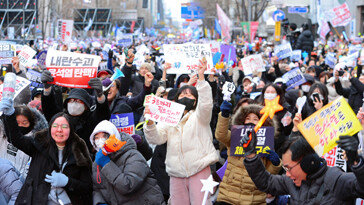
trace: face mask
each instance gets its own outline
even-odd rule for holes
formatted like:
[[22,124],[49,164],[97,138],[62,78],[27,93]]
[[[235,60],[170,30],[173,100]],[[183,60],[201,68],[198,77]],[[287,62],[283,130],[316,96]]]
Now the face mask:
[[182,87],[186,85],[188,85],[188,83],[182,82],[180,83],[180,87]]
[[265,93],[264,95],[264,99],[272,100],[276,98],[277,96],[277,94],[275,93]]
[[30,126],[28,127],[19,127],[21,133],[24,135],[28,134],[31,130],[32,132],[32,128]]
[[67,109],[70,115],[75,116],[77,116],[83,113],[85,109],[85,106],[81,103],[75,102],[71,102],[67,104]]
[[105,138],[100,138],[96,140],[95,139],[95,144],[98,149],[99,149],[103,148],[104,145],[106,140]]
[[307,92],[305,93],[309,92],[310,86],[308,85],[302,85],[302,87],[301,87],[303,92]]
[[184,98],[179,99],[177,102],[186,106],[185,109],[185,110],[189,111],[192,110],[192,109],[194,105],[195,101],[196,100],[192,99],[186,97],[182,97]]

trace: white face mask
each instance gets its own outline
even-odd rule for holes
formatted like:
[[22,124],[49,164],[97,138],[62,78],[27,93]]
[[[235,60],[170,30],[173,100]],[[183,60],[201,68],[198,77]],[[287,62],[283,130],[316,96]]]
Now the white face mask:
[[70,115],[75,116],[77,116],[83,113],[85,109],[85,108],[84,104],[76,102],[71,102],[67,104],[67,109]]
[[301,87],[303,92],[307,92],[305,93],[309,92],[310,88],[310,86],[308,85],[302,85],[302,87]]
[[186,85],[188,85],[188,83],[182,82],[180,83],[180,87],[182,87]]
[[277,96],[277,94],[275,93],[265,93],[264,95],[264,99],[272,100],[276,98]]
[[100,138],[96,140],[95,139],[95,144],[98,149],[99,149],[103,148],[104,145],[106,140],[105,138]]

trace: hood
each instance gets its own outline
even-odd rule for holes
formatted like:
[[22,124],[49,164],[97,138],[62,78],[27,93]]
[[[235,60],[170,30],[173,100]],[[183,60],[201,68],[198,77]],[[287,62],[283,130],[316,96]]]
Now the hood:
[[109,133],[107,134],[112,135],[114,134],[116,138],[122,141],[127,141],[127,143],[123,146],[121,150],[128,151],[126,150],[132,149],[136,149],[136,145],[134,141],[128,134],[124,133],[119,133],[115,125],[110,122],[111,121],[103,120],[97,125],[90,136],[90,141],[95,150],[98,150],[95,143],[94,137],[97,133],[102,132]]
[[75,88],[70,91],[69,95],[64,102],[63,106],[66,110],[67,108],[67,104],[69,99],[73,98],[75,99],[79,99],[83,101],[88,109],[90,109],[90,108],[93,103],[92,97],[88,94],[86,90],[78,88]]
[[305,37],[309,38],[313,35],[312,34],[310,30],[304,30],[306,31],[302,31],[304,32],[302,33]]
[[41,114],[37,109],[29,107],[32,112],[34,113],[36,122],[35,123],[33,130],[34,133],[41,130],[48,128],[48,123],[44,116],[44,115]]

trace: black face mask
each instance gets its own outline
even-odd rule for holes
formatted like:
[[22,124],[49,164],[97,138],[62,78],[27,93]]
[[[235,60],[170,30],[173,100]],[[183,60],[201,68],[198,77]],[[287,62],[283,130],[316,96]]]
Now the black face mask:
[[185,110],[189,111],[193,109],[195,101],[194,99],[186,98],[188,97],[184,97],[180,99],[177,101],[177,102],[186,106],[185,109]]
[[27,134],[31,131],[32,131],[32,129],[29,125],[29,127],[19,127],[19,129],[22,134],[22,135],[26,135]]
[[247,123],[243,125],[246,126],[255,127],[256,125],[252,123]]

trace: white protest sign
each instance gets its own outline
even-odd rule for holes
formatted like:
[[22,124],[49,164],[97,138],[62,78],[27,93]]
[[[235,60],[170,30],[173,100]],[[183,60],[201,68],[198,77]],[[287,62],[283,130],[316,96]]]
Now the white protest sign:
[[361,65],[364,65],[364,49],[363,50],[362,48],[360,57],[361,63]]
[[207,69],[204,74],[211,74],[215,73],[212,70],[214,69],[211,50],[210,44],[164,44],[163,47],[164,48],[165,62],[172,64],[172,68],[168,69],[167,74],[181,74],[185,73],[189,74],[193,73],[197,70],[201,60],[205,57],[207,62]]
[[[30,85],[31,82],[27,79],[19,76],[16,76],[16,81],[15,92],[14,99],[18,96],[21,91],[25,89],[28,85]],[[3,88],[3,84],[1,84],[0,87],[0,99],[2,98]]]
[[264,72],[265,70],[264,63],[261,55],[259,54],[254,54],[256,55],[251,55],[246,57],[242,59],[241,60],[242,65],[243,69],[245,75],[249,75],[253,73],[254,72]]
[[351,19],[351,16],[349,8],[346,2],[343,4],[330,10],[325,13],[327,19],[330,20],[331,23],[333,27],[344,26],[345,26],[350,23]]
[[72,20],[58,20],[58,34],[60,38],[62,43],[68,44],[71,40],[73,28],[74,21]]
[[276,56],[280,59],[282,59],[287,58],[291,56],[292,50],[290,43],[284,43],[286,44],[282,44],[275,47],[274,50],[275,56]]
[[327,54],[325,60],[325,64],[329,66],[330,68],[334,68],[337,62],[337,60],[335,56],[335,55],[336,54],[331,52]]
[[151,113],[145,115],[146,119],[152,120],[156,122],[159,122],[164,123],[171,126],[176,126],[179,122],[183,114],[185,109],[185,105],[184,105],[174,102],[161,98],[157,97],[153,95],[149,95],[145,97],[144,106],[148,106]]
[[234,83],[226,81],[224,85],[223,84],[223,88],[222,92],[224,95],[223,100],[229,101],[231,100],[231,96],[234,92],[236,87],[235,87]]
[[359,52],[357,52],[350,55],[346,56],[340,58],[339,61],[340,62],[344,63],[347,67],[356,67],[357,61],[358,56],[359,58]]
[[220,52],[220,43],[216,41],[211,41],[210,44],[211,48],[211,52],[214,53]]
[[343,150],[337,146],[330,151],[323,156],[323,157],[326,161],[327,162],[327,166],[332,167],[338,167],[342,169],[346,172],[347,171],[346,160],[344,159]]
[[296,61],[297,62],[301,60],[301,50],[293,50],[291,54],[291,61]]
[[27,66],[29,62],[34,56],[36,53],[37,52],[30,47],[26,45],[25,44],[18,55],[19,60],[20,64],[24,65],[22,66]]
[[0,44],[0,58],[11,58],[15,56],[15,46],[14,46],[10,44]]

